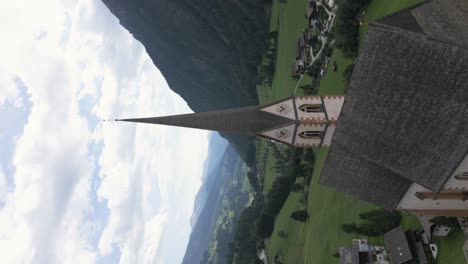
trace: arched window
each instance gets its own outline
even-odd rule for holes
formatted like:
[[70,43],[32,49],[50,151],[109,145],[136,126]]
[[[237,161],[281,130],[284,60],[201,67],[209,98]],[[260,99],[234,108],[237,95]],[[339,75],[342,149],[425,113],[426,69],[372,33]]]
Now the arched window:
[[455,179],[460,180],[468,180],[468,172],[462,172],[458,174],[455,176]]
[[316,112],[320,112],[322,111],[321,106],[320,104],[304,104],[300,106],[299,109],[300,110],[303,112],[310,113]]
[[299,132],[299,136],[302,138],[307,139],[320,139],[321,137],[322,132],[320,131],[304,131],[300,133]]

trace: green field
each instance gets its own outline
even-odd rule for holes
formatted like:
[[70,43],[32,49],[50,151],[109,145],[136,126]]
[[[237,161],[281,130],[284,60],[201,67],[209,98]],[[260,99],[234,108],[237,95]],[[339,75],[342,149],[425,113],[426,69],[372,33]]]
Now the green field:
[[[350,246],[352,237],[340,230],[341,224],[349,222],[358,222],[358,214],[364,211],[378,207],[348,197],[316,183],[328,151],[316,149],[316,163],[313,174],[313,179],[308,191],[306,203],[304,201],[304,194],[296,193],[291,193],[276,220],[273,234],[265,246],[270,260],[278,252],[285,263],[337,263],[338,259],[331,256],[338,251],[338,246]],[[290,78],[290,66],[293,61],[295,44],[300,33],[306,26],[306,21],[303,17],[306,1],[298,0],[290,0],[285,4],[275,1],[272,9],[271,30],[279,30],[276,71],[273,81],[272,87],[257,87],[260,103],[267,103],[287,97],[292,95],[296,82]],[[338,67],[338,72],[328,71],[320,83],[319,94],[345,94],[345,83],[341,73],[353,60],[345,59],[341,51],[336,48],[332,54],[331,63],[336,60]],[[360,32],[362,40],[366,31],[368,22],[385,15],[420,2],[420,0],[373,0],[368,7]],[[454,238],[439,239],[440,255],[438,263],[460,263],[462,254],[463,238],[461,234],[454,234]],[[274,160],[270,152],[266,165],[264,184],[264,191],[268,191],[276,175],[273,169]],[[303,209],[307,207],[310,217],[307,223],[302,223],[292,220],[289,216],[293,211]],[[402,225],[406,228],[420,228],[419,222],[415,217],[403,215]],[[369,239],[373,244],[383,244],[382,238]],[[307,83],[311,78],[304,78],[302,84]],[[458,253],[452,255],[452,249]],[[266,147],[267,143],[259,146]]]
[[439,264],[452,263],[456,264],[461,263],[467,263],[464,256],[462,247],[465,242],[465,238],[463,232],[459,229],[446,236],[448,237],[435,238],[435,240],[439,250],[438,260],[437,263]]

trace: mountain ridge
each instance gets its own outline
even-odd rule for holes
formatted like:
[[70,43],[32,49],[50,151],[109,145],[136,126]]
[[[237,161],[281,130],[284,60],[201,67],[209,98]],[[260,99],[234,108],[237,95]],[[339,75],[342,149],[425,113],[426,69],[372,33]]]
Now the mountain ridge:
[[[258,104],[258,98],[256,93],[257,67],[266,48],[266,41],[268,33],[269,11],[263,0],[240,0],[230,1],[216,0],[206,1],[196,0],[192,1],[180,0],[141,0],[137,1],[129,0],[101,0],[117,18],[120,22],[136,39],[142,43],[153,62],[159,69],[167,81],[171,89],[182,97],[195,112],[216,110]],[[252,138],[227,134],[223,134],[235,148],[248,164],[254,148]]]

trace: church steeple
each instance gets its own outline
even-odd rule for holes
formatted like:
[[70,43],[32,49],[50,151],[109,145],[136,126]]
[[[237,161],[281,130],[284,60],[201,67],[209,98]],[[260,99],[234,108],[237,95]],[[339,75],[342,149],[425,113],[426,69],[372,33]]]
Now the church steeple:
[[278,127],[280,127],[294,123],[294,120],[290,119],[263,111],[257,106],[249,106],[251,107],[246,107],[223,110],[207,112],[194,113],[178,115],[157,117],[122,119],[118,119],[115,121],[120,121],[146,123],[193,128],[209,130],[229,133],[233,133],[247,135],[255,135],[260,132]]
[[156,117],[121,119],[115,119],[119,121],[157,124],[201,129],[246,135],[252,135],[264,137],[290,145],[301,147],[328,147],[331,142],[337,120],[340,114],[342,105],[344,101],[344,97],[340,96],[303,96],[301,97],[293,97],[267,105],[246,107],[215,111],[168,116]]

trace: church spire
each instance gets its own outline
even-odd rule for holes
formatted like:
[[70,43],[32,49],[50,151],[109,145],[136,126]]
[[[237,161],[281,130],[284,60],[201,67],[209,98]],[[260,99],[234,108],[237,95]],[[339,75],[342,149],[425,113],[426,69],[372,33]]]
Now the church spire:
[[344,100],[344,96],[301,96],[288,98],[268,105],[244,107],[217,111],[195,113],[169,116],[140,118],[120,119],[115,120],[119,121],[156,124],[209,130],[227,133],[232,133],[244,135],[259,136],[287,144],[292,146],[303,147],[329,147],[333,136],[337,120],[338,120]]
[[174,126],[194,128],[247,135],[255,135],[260,132],[270,129],[287,125],[294,124],[294,120],[263,111],[258,106],[249,106],[251,107],[246,107],[215,111],[205,112],[177,115],[157,117],[118,119],[115,120],[118,121],[156,124]]

